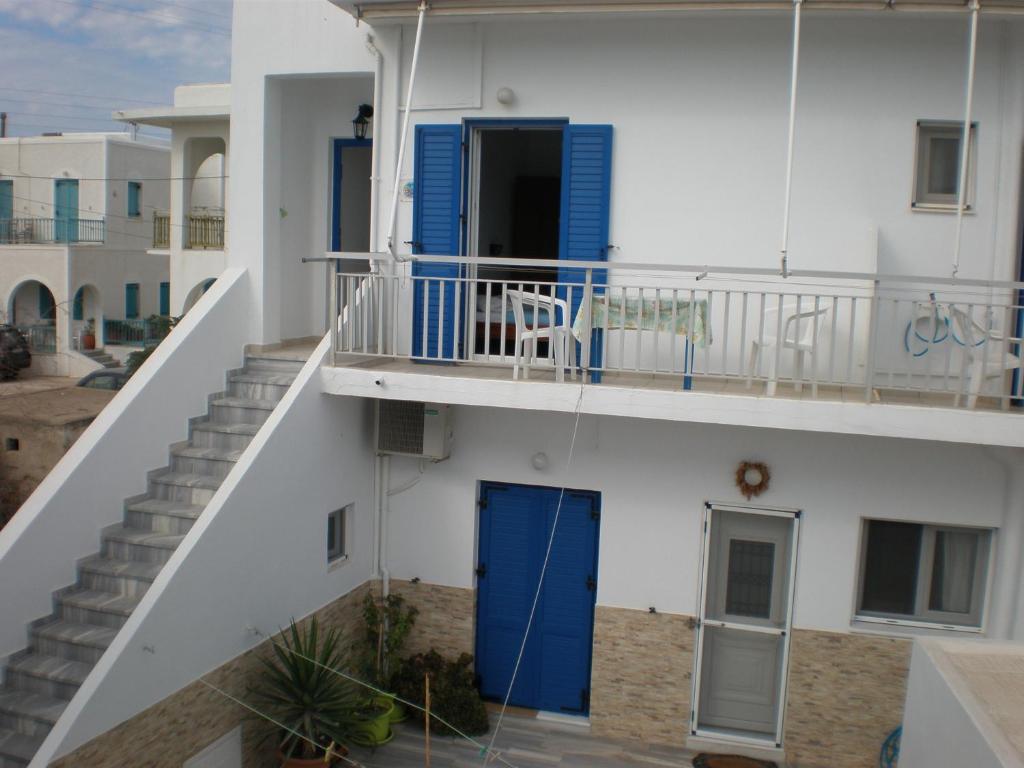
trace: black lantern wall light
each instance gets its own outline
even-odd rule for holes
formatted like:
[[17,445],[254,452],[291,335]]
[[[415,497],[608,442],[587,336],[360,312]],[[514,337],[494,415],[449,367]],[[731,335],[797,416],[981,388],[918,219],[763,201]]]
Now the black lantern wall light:
[[358,140],[366,140],[367,130],[374,113],[373,105],[365,104],[361,104],[358,109],[357,115],[352,121],[354,138]]

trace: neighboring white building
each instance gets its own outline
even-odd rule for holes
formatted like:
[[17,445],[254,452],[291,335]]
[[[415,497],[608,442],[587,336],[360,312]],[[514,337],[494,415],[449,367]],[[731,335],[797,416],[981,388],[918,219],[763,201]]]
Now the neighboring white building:
[[[215,283],[0,534],[0,654],[11,653],[0,699],[0,754],[13,765],[109,765],[129,762],[140,744],[160,743],[146,758],[159,767],[181,765],[245,719],[199,679],[244,698],[254,647],[291,618],[317,613],[348,626],[366,589],[398,590],[421,609],[412,645],[473,654],[484,695],[504,699],[550,539],[552,556],[512,704],[581,717],[594,733],[686,748],[752,752],[798,766],[869,766],[903,718],[912,645],[917,637],[1024,642],[1024,433],[1021,429],[1021,155],[1024,139],[1024,4],[859,3],[839,12],[834,3],[544,2],[537,0],[237,3],[230,89],[230,245]],[[177,127],[190,116],[176,95],[176,108],[144,119]],[[367,104],[375,115],[364,139],[352,124]],[[172,204],[172,225],[192,204],[179,188]],[[197,175],[181,149],[172,176]],[[257,765],[249,724],[242,725],[246,754]],[[972,126],[966,154],[959,139],[964,118]],[[532,340],[537,361],[516,353]]]
[[5,321],[23,328],[33,348],[33,371],[70,376],[92,369],[96,363],[76,353],[88,320],[93,319],[97,350],[106,344],[141,343],[143,319],[152,314],[166,314],[168,283],[167,256],[147,253],[155,212],[168,206],[168,148],[158,143],[117,133],[70,133],[62,135],[0,139],[0,292]]
[[171,281],[170,298],[172,316],[179,316],[189,309],[225,269],[229,235],[225,227],[228,175],[230,104],[230,84],[183,85],[176,88],[173,107],[115,111],[114,118],[130,123],[148,125],[172,129],[170,206],[158,214],[151,252],[169,256]]

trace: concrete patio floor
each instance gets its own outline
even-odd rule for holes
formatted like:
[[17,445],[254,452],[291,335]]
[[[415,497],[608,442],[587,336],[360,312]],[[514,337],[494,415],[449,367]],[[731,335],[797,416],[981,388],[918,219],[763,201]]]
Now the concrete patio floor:
[[[563,768],[690,768],[694,753],[683,749],[648,745],[641,742],[612,741],[591,735],[589,726],[544,720],[518,714],[506,714],[494,749],[514,768],[549,768],[554,765]],[[425,768],[423,727],[410,721],[396,726],[394,740],[376,750],[354,749],[349,757],[367,768]],[[462,739],[432,736],[430,768],[482,768],[484,762],[480,749]],[[506,764],[494,758],[487,766],[499,768],[509,768]],[[490,743],[489,733],[477,739],[484,744]],[[491,714],[492,729],[498,716]]]

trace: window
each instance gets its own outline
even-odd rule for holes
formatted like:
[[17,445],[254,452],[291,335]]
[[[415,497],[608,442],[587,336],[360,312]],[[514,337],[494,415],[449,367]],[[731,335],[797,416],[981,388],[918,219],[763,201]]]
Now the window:
[[142,183],[134,181],[129,181],[127,188],[127,215],[130,217],[137,217],[141,216],[141,201]]
[[[917,142],[914,192],[912,204],[914,208],[941,210],[956,210],[959,200],[959,175],[961,155],[962,122],[919,121],[917,125]],[[977,126],[975,122],[971,127],[971,143],[968,155],[965,209],[973,207],[974,166]]]
[[139,283],[130,283],[125,285],[125,319],[134,319],[139,317],[140,310],[139,307]]
[[159,288],[159,315],[166,317],[170,315],[170,282],[161,282]]
[[84,285],[75,294],[73,299],[72,320],[79,321],[83,320],[84,312]]
[[346,541],[346,524],[353,505],[349,505],[329,513],[327,520],[327,558],[329,563],[342,559],[347,556]]
[[881,520],[867,520],[864,525],[857,618],[869,620],[906,621],[980,628],[988,566],[991,532],[983,529],[940,526]]

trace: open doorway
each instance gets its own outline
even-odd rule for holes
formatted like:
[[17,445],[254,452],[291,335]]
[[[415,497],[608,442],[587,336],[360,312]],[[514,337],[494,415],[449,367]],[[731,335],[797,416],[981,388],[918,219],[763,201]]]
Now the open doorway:
[[[474,128],[471,138],[471,219],[467,241],[469,255],[496,259],[558,260],[562,186],[562,126],[490,126]],[[477,290],[474,353],[479,354],[503,354],[502,347],[515,337],[515,327],[510,308],[502,295],[501,283],[494,282],[489,293],[484,282]],[[558,270],[550,267],[514,268],[497,264],[493,267],[481,265],[476,272],[478,279],[522,283],[524,291],[551,294]]]
[[333,153],[331,234],[330,239],[331,249],[336,252],[365,253],[369,251],[370,239],[370,220],[372,144],[371,140],[345,139],[335,139]]

